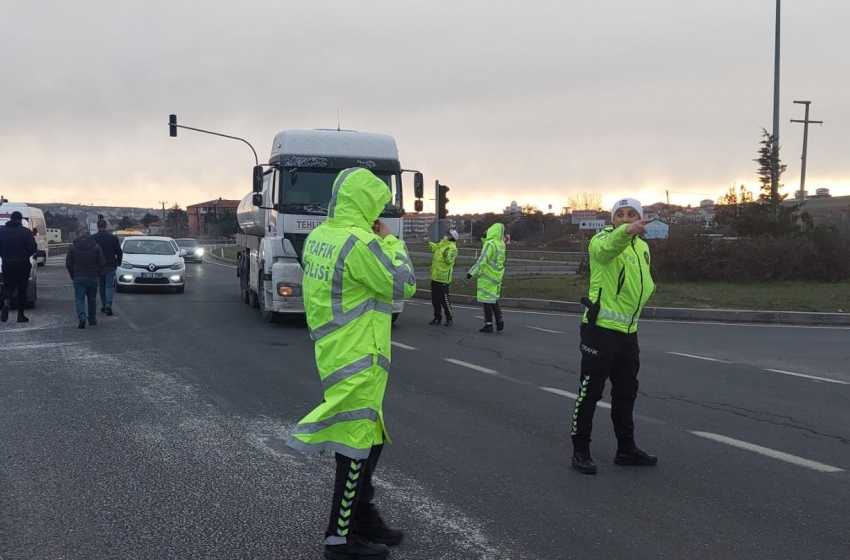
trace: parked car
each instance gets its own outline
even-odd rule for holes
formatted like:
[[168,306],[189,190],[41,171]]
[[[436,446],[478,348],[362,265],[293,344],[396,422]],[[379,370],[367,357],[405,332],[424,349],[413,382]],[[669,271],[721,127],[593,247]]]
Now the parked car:
[[120,292],[135,287],[160,287],[182,293],[185,289],[185,263],[175,240],[169,237],[149,236],[133,236],[125,239],[122,243],[123,259],[116,272],[116,290]]
[[205,250],[196,239],[190,238],[179,238],[175,240],[180,250],[180,254],[184,259],[185,262],[191,262],[202,263]]

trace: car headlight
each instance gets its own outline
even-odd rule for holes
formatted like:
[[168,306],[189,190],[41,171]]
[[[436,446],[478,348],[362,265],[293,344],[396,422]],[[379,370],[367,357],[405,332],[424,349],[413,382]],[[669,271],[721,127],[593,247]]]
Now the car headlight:
[[179,262],[174,264],[169,267],[173,270],[179,270],[183,268],[185,266],[181,263]]
[[203,248],[196,248],[194,251],[194,255],[199,257],[202,256],[203,256],[204,252],[205,252]]
[[125,275],[121,275],[120,278],[122,281],[126,281],[128,282],[133,280],[133,276],[129,274],[123,274]]
[[178,282],[182,280],[182,277],[179,275],[173,275],[169,277],[170,281],[174,282]]

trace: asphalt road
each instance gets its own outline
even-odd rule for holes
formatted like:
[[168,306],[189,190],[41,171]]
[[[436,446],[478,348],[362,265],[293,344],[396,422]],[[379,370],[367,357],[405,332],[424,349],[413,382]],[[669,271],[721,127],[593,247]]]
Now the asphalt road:
[[[638,443],[661,458],[657,469],[633,469],[613,466],[614,440],[605,408],[598,409],[593,450],[601,469],[596,477],[583,476],[569,469],[568,423],[577,386],[577,318],[566,314],[508,311],[503,335],[479,335],[479,309],[458,306],[455,327],[429,327],[430,306],[414,301],[394,329],[393,365],[385,409],[393,444],[385,452],[378,470],[379,504],[389,521],[407,531],[407,540],[391,557],[407,559],[590,559],[847,558],[850,554],[850,346],[848,329],[642,322],[641,394],[637,406]],[[332,478],[330,458],[310,458],[288,450],[283,443],[294,422],[321,398],[311,344],[301,320],[266,325],[254,310],[240,303],[234,269],[218,264],[191,265],[186,294],[116,294],[116,318],[102,318],[96,328],[77,331],[69,280],[56,260],[40,273],[39,305],[28,325],[0,324],[0,559],[319,558]]]

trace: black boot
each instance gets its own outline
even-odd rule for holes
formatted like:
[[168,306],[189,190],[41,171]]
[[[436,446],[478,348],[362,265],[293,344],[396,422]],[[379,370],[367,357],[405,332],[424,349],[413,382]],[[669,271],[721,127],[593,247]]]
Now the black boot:
[[93,318],[89,318],[88,321],[89,325],[92,326],[96,326],[97,324],[97,320]]
[[636,446],[632,445],[630,448],[618,449],[614,462],[616,465],[625,466],[657,466],[658,458],[645,452]]
[[103,313],[106,313],[106,307],[104,306],[102,306],[100,310],[102,314]]
[[404,535],[402,531],[388,527],[380,515],[376,507],[371,503],[367,503],[360,506],[362,509],[357,511],[355,525],[353,530],[356,535],[372,543],[384,544],[388,546],[397,546],[402,542]]
[[334,545],[326,544],[324,547],[324,558],[328,560],[381,560],[386,559],[389,553],[389,549],[386,545],[369,543],[357,537],[348,539],[345,544]]
[[0,321],[5,322],[8,320],[9,312],[9,308],[8,304],[4,302],[3,307],[2,305],[2,310],[0,310]]
[[83,319],[81,319],[78,324],[78,329],[85,329],[86,327],[86,321]]
[[447,318],[444,325],[448,327],[453,325],[453,319],[451,318]]
[[435,317],[429,324],[432,325],[439,325],[442,323],[442,319],[440,318]]
[[17,322],[20,323],[24,323],[29,322],[29,320],[24,314],[22,310],[19,310],[17,316]]
[[114,314],[110,305],[105,308],[105,314],[108,316],[113,316]]
[[579,472],[584,474],[593,475],[597,474],[597,467],[591,456],[589,451],[575,451],[572,460],[572,467]]
[[504,322],[502,321],[497,321],[496,326],[498,332],[502,332],[504,329]]
[[492,324],[485,324],[479,331],[479,332],[484,333],[492,333],[494,332]]

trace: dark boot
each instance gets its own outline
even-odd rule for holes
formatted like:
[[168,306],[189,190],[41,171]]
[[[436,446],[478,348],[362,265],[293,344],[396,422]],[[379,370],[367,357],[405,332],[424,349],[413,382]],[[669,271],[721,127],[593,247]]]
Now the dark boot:
[[93,318],[89,318],[88,320],[88,324],[91,326],[96,326],[97,324],[97,320]]
[[78,329],[85,329],[86,327],[86,321],[81,319],[78,324]]
[[597,467],[591,456],[589,451],[583,451],[575,451],[572,460],[572,467],[579,472],[584,474],[593,475],[597,474]]
[[618,449],[614,462],[616,465],[625,466],[657,466],[658,458],[645,452],[636,446],[632,446],[631,448],[622,449]]
[[106,313],[106,307],[104,306],[102,306],[100,310],[102,314],[103,313]]
[[492,324],[485,324],[479,331],[479,332],[484,333],[492,333],[494,332]]
[[382,560],[388,557],[389,549],[386,545],[366,542],[359,538],[351,538],[344,544],[335,545],[327,544],[324,547],[324,558],[328,560]]
[[2,310],[0,310],[0,321],[5,322],[8,320],[9,315],[9,311],[10,311],[8,303],[4,302],[2,306]]
[[504,322],[502,321],[497,321],[496,326],[498,332],[502,332],[504,329]]
[[380,515],[376,507],[371,503],[361,504],[357,514],[353,531],[359,537],[373,543],[384,544],[388,546],[398,546],[402,541],[404,535],[402,531],[388,527]]
[[432,325],[439,325],[442,323],[442,319],[440,318],[435,317],[429,324]]
[[17,322],[20,323],[24,323],[29,322],[29,319],[25,316],[23,311],[19,309],[17,316]]
[[448,327],[453,325],[453,319],[451,318],[447,318],[444,325]]
[[105,314],[108,316],[113,316],[114,314],[110,305],[105,308]]

